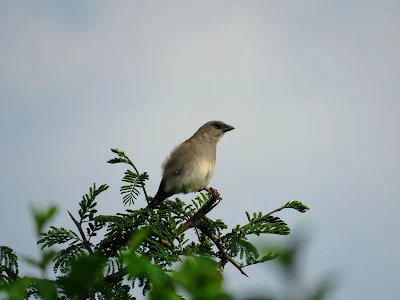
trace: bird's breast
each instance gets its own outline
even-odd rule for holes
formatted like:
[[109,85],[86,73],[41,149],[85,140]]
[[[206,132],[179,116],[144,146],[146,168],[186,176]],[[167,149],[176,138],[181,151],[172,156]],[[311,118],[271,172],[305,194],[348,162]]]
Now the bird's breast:
[[188,171],[183,178],[183,183],[184,181],[183,188],[185,193],[193,192],[201,190],[206,187],[209,183],[212,177],[214,172],[215,162],[210,161],[205,159],[200,159],[195,162]]
[[[200,160],[197,167],[198,167],[199,177],[201,177],[209,181],[213,175],[215,166],[215,162],[214,162],[207,160]],[[208,185],[208,182],[207,183]]]

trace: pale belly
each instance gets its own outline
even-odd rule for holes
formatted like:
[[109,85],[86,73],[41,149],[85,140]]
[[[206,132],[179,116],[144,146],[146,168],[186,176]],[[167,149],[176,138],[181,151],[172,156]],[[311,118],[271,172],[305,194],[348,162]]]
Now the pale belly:
[[215,164],[214,163],[210,163],[207,161],[202,161],[197,164],[197,168],[192,171],[189,175],[185,181],[184,186],[184,193],[186,193],[195,192],[203,189],[208,186],[209,183],[213,175],[214,171]]
[[213,175],[214,171],[215,163],[210,163],[209,161],[203,160],[204,161],[199,161],[191,166],[185,166],[187,167],[185,171],[180,173],[177,173],[173,180],[170,181],[168,185],[169,185],[168,190],[172,190],[176,193],[187,193],[196,192],[203,189],[207,187]]

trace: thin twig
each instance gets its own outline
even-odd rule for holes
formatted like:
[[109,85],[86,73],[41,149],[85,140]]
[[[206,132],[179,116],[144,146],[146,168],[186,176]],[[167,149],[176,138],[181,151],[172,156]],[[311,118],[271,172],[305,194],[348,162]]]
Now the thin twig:
[[173,250],[173,247],[170,242],[164,239],[162,239],[158,242],[160,242],[160,244],[164,246],[170,248],[168,249]]
[[183,225],[181,231],[180,235],[190,228],[195,227],[200,229],[202,233],[209,237],[217,247],[223,258],[233,264],[241,273],[247,277],[249,277],[243,270],[241,265],[238,263],[231,257],[227,254],[224,248],[218,240],[218,238],[213,235],[209,232],[202,229],[201,226],[197,227],[198,221],[213,209],[219,203],[221,199],[219,194],[216,189],[209,188],[204,189],[210,194],[211,194],[212,198],[201,208]]
[[128,268],[126,267],[122,268],[120,270],[105,277],[104,280],[107,282],[117,282],[121,280],[122,278],[128,274]]
[[[104,280],[107,282],[117,282],[121,280],[124,276],[128,275],[128,268],[126,267],[124,267],[120,269],[120,270],[105,277]],[[182,262],[178,254],[171,244],[171,243],[164,239],[162,239],[159,241],[158,242],[165,247],[167,247],[173,253],[176,255],[177,255],[178,260]]]
[[285,208],[285,205],[272,211],[266,214],[259,218],[257,218],[251,221],[247,224],[240,227],[239,231],[242,233],[244,233],[244,228],[245,230],[246,226],[252,225],[256,223],[261,222],[264,218],[282,210]]
[[241,273],[247,277],[249,277],[243,270],[241,265],[238,263],[231,257],[227,254],[225,250],[221,244],[215,236],[208,232],[202,231],[202,232],[210,238],[214,243],[216,245],[222,256],[222,257],[234,265]]
[[90,246],[90,242],[87,239],[84,233],[81,225],[74,217],[70,212],[70,211],[67,210],[71,218],[77,227],[79,231],[83,241],[83,244],[87,250],[88,250],[90,254],[93,254],[93,251]]
[[175,256],[176,254],[177,259],[182,262],[181,258],[179,256],[179,251],[175,250],[173,245],[168,241],[164,239],[162,239],[158,242],[165,247],[167,247]]
[[167,248],[171,251],[172,254],[176,255],[178,260],[182,261],[179,256],[179,251],[175,249],[174,248],[173,244],[172,244],[168,241],[164,239],[160,238],[159,240],[154,239],[150,239],[153,241],[158,243],[163,246]]

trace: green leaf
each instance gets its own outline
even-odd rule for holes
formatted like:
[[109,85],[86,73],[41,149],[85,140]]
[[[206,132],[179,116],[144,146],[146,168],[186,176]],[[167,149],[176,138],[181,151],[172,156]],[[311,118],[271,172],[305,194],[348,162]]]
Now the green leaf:
[[54,217],[57,212],[57,207],[54,205],[50,206],[48,207],[50,208],[44,209],[40,209],[32,207],[31,208],[31,212],[33,213],[35,221],[37,234],[39,235],[42,233],[43,229],[48,222]]
[[112,148],[111,151],[116,154],[118,155],[118,157],[108,160],[107,162],[111,164],[122,163],[129,163],[129,161],[125,153],[124,152],[114,148]]
[[98,189],[95,182],[91,188],[90,186],[89,193],[86,194],[82,196],[82,199],[78,206],[80,206],[79,215],[81,219],[81,223],[85,221],[88,217],[90,221],[91,220],[97,211],[95,208],[97,204],[96,200],[97,196],[108,189],[110,187],[106,184],[102,184]]
[[75,244],[71,245],[65,249],[60,250],[56,255],[54,259],[55,264],[54,265],[53,269],[56,274],[59,270],[62,274],[64,274],[70,269],[71,265],[71,263],[79,257],[85,254],[82,243],[78,244]]
[[42,252],[42,256],[40,260],[36,260],[32,258],[28,257],[23,257],[26,262],[41,269],[41,270],[45,270],[50,263],[53,259],[56,256],[57,252],[53,250],[49,251],[44,251]]
[[159,267],[152,264],[151,263],[148,258],[144,257],[145,256],[140,256],[133,252],[123,254],[123,261],[127,264],[128,272],[133,278],[140,277],[138,276],[144,275],[148,276],[153,284],[156,286],[164,286],[164,278],[165,274]]
[[40,279],[35,279],[35,284],[37,288],[37,294],[42,298],[40,299],[51,300],[59,300],[56,283],[50,280]]
[[10,282],[18,279],[18,272],[19,274],[18,265],[18,258],[13,249],[10,248],[6,246],[0,246],[0,276],[4,275],[8,282]]
[[263,262],[267,261],[272,260],[279,256],[279,253],[275,253],[271,252],[263,256],[262,257],[259,261],[259,262]]
[[148,180],[149,176],[146,172],[139,175],[130,170],[125,171],[125,175],[122,180],[124,182],[130,183],[129,185],[125,185],[121,187],[120,191],[121,195],[124,195],[123,200],[124,205],[130,205],[134,204],[134,200],[136,200],[140,193],[139,189],[143,188],[145,184],[145,180]]
[[300,212],[303,213],[305,213],[308,209],[309,211],[309,207],[308,207],[302,203],[296,200],[289,202],[285,204],[285,208],[290,208],[295,209]]
[[144,229],[137,230],[133,235],[129,242],[129,250],[133,252],[135,252],[146,238],[150,235],[151,231],[147,228],[142,228]]
[[50,230],[49,230],[45,233],[40,233],[43,238],[38,241],[37,244],[42,244],[42,245],[41,249],[45,249],[43,248],[54,246],[52,245],[62,244],[72,240],[79,240],[78,236],[74,231],[65,229],[66,228],[57,228],[51,225]]
[[88,294],[93,290],[95,286],[101,286],[103,277],[103,268],[107,261],[106,257],[99,254],[94,254],[89,256],[83,255],[71,263],[71,267],[70,271],[66,277],[60,278],[60,282],[64,290],[66,295],[71,298],[76,297],[76,296],[81,297]]
[[247,218],[249,222],[251,221],[251,217],[249,213],[246,211],[245,211]]
[[191,299],[199,300],[204,299],[231,299],[223,292],[222,287],[223,277],[221,273],[219,264],[215,260],[205,257],[201,257],[190,258],[185,260],[180,269],[173,274],[172,277],[177,283],[185,289],[185,291],[191,295]]

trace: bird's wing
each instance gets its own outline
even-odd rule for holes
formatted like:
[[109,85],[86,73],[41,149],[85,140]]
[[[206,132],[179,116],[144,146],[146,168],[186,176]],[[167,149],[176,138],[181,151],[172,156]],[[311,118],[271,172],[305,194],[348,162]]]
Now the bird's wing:
[[172,151],[170,155],[164,163],[163,166],[164,167],[163,178],[168,177],[166,178],[174,177],[177,175],[181,174],[184,169],[183,166],[190,164],[191,150],[192,146],[190,140],[188,140],[178,146]]
[[180,189],[176,190],[176,180],[182,175],[185,170],[184,166],[187,166],[190,159],[190,151],[189,153],[191,147],[190,140],[188,140],[178,146],[172,151],[170,155],[163,164],[164,171],[163,172],[163,177],[158,190],[150,206],[154,208],[160,203],[167,198],[177,193],[183,192]]

